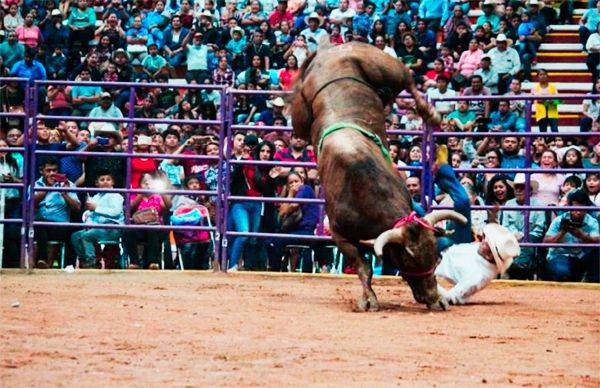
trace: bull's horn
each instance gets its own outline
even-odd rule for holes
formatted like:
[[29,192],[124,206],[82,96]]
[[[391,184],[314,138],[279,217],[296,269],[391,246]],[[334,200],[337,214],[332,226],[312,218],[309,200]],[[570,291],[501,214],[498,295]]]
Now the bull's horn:
[[424,216],[423,219],[433,226],[439,222],[443,220],[449,219],[463,224],[467,224],[467,219],[461,214],[455,211],[451,210],[438,210]]
[[403,227],[399,227],[401,228],[387,230],[379,235],[375,240],[373,248],[375,253],[377,257],[381,258],[383,254],[383,249],[388,243],[393,242],[404,245],[406,238],[406,229]]

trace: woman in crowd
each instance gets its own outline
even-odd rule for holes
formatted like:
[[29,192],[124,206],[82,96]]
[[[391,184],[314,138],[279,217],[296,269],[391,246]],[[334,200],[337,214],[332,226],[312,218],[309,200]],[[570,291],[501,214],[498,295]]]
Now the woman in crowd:
[[291,90],[294,81],[299,71],[298,65],[298,61],[295,55],[292,54],[287,57],[286,62],[286,66],[279,71],[280,84],[283,90]]
[[584,190],[588,195],[592,203],[596,206],[600,206],[600,172],[590,172],[586,174],[584,185]]
[[556,152],[552,150],[547,150],[542,153],[540,164],[540,168],[542,172],[531,174],[531,179],[536,180],[539,184],[539,189],[531,197],[539,201],[541,205],[545,206],[552,205],[556,205],[558,202],[560,192],[560,188],[564,180],[564,175],[558,170],[559,162]]
[[514,198],[514,191],[509,183],[509,179],[506,175],[500,174],[493,177],[489,182],[487,186],[487,193],[485,202],[487,206],[488,205],[502,206],[510,199]]
[[[139,183],[144,175],[148,175],[153,174],[157,171],[158,163],[156,159],[145,157],[135,157],[131,159],[131,188],[139,188]],[[152,140],[151,137],[144,135],[138,135],[134,145],[134,153],[149,153],[149,149],[152,144]]]
[[[566,169],[573,168],[583,168],[582,156],[580,150],[574,146],[572,146],[563,154],[562,160],[560,164],[560,168]],[[565,177],[572,175],[578,176],[581,180],[585,180],[585,173],[566,173]]]
[[464,51],[461,55],[456,68],[453,81],[454,89],[459,91],[461,87],[466,86],[468,78],[473,74],[480,64],[484,53],[479,47],[476,39],[472,39],[469,43],[468,50]]
[[[485,155],[484,160],[483,167],[488,168],[500,168],[502,161],[502,154],[498,148],[494,148],[488,150]],[[484,173],[480,173],[476,175],[476,186],[480,193],[487,194],[490,181],[499,173],[493,172],[486,172]],[[478,161],[475,165],[479,165]]]
[[[313,203],[300,203],[286,202],[281,204],[279,211],[279,216],[282,221],[282,232],[290,234],[305,235],[313,235],[318,222],[319,212],[318,205]],[[291,170],[287,177],[287,184],[281,196],[287,198],[306,199],[312,199],[316,198],[313,188],[305,183],[306,175],[306,171],[298,172],[304,168]],[[296,250],[291,250],[290,255],[290,270],[295,271],[298,262],[299,252]],[[281,241],[282,246],[297,243],[301,243],[296,240],[290,239]],[[307,271],[308,266],[304,264],[304,270]],[[310,244],[303,240],[301,244]]]
[[16,27],[15,31],[17,35],[19,42],[26,46],[36,49],[41,45],[43,41],[43,37],[41,31],[38,26],[34,25],[34,16],[30,11],[25,17],[24,24]]
[[77,7],[71,7],[67,25],[70,29],[69,40],[69,52],[72,53],[75,46],[79,45],[81,52],[86,53],[88,49],[89,43],[94,37],[94,30],[96,22],[96,14],[94,9],[88,6],[88,0],[77,0]]
[[[160,268],[160,262],[161,242],[166,236],[166,232],[147,229],[142,229],[132,230],[130,229],[125,231],[123,238],[125,251],[129,258],[129,269],[150,268],[148,269],[156,270]],[[148,224],[163,224],[163,212],[171,208],[171,196],[164,194],[159,194],[139,193],[130,195],[132,222],[136,223],[136,213],[143,211],[156,214]],[[159,190],[159,186],[166,187],[167,183],[164,179],[157,175],[152,175],[144,172],[136,184],[137,187],[147,190]],[[140,258],[137,247],[140,243],[144,245],[143,253]],[[145,209],[155,209],[150,211]],[[148,216],[146,220],[151,219]]]

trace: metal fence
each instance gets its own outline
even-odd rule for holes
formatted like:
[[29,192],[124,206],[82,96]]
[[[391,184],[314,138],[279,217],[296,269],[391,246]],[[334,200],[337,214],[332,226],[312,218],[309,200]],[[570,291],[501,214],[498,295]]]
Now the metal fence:
[[[131,225],[131,206],[129,195],[125,195],[125,225],[86,224],[87,229],[92,227],[128,229],[189,230],[208,230],[215,234],[215,257],[220,261],[221,269],[227,268],[227,257],[228,241],[230,237],[242,236],[264,238],[331,241],[330,237],[321,235],[311,236],[276,233],[247,233],[233,230],[228,222],[230,203],[238,201],[314,203],[320,205],[322,219],[324,199],[306,199],[231,196],[230,179],[232,168],[246,164],[272,166],[317,168],[315,163],[235,160],[232,156],[231,140],[235,131],[252,130],[291,132],[292,127],[259,127],[235,124],[234,105],[235,97],[241,95],[266,94],[262,91],[234,90],[218,86],[192,85],[150,84],[154,88],[206,89],[217,90],[220,94],[220,120],[188,120],[135,118],[134,101],[136,89],[149,85],[136,83],[112,83],[96,82],[36,81],[34,88],[26,88],[28,80],[0,78],[0,84],[7,82],[19,82],[25,86],[25,111],[21,113],[0,113],[0,117],[13,117],[22,118],[24,122],[25,143],[23,147],[0,148],[0,152],[22,152],[24,157],[24,174],[22,183],[0,183],[0,188],[18,188],[22,190],[22,219],[2,219],[0,224],[21,224],[21,268],[29,268],[34,254],[34,226],[50,227],[55,226],[77,228],[84,224],[70,222],[58,223],[35,220],[34,191],[102,192],[133,193],[153,193],[153,190],[131,189],[131,159],[138,157],[157,159],[188,159],[214,161],[218,162],[218,177],[217,190],[186,191],[186,194],[208,195],[216,197],[216,221],[215,226]],[[105,189],[78,187],[34,187],[36,159],[45,156],[74,156],[126,158],[125,188]],[[129,88],[129,109],[124,118],[98,118],[70,116],[47,116],[38,112],[38,93],[40,88],[52,85],[76,85]],[[37,121],[46,119],[85,122],[101,121],[115,123],[127,123],[127,151],[119,153],[36,150]],[[219,148],[224,151],[218,156],[195,155],[145,154],[135,153],[133,149],[134,125],[143,123],[186,124],[219,126]],[[478,100],[527,100],[527,123],[525,132],[480,133],[476,132],[441,132],[430,126],[424,126],[421,131],[390,130],[388,134],[422,136],[422,165],[399,168],[420,173],[422,183],[426,173],[431,170],[435,156],[433,150],[438,140],[445,137],[475,138],[516,136],[525,138],[525,161],[531,166],[530,146],[532,137],[556,135],[552,133],[532,132],[531,118],[531,104],[533,100],[555,99],[557,96],[539,96],[522,95],[518,96],[455,97],[443,101]],[[526,202],[523,206],[502,208],[508,210],[522,210],[526,218],[523,246],[558,247],[566,244],[532,243],[529,239],[529,212],[535,210],[557,210],[554,206],[529,206],[529,185],[526,184]],[[433,180],[428,180],[429,184],[423,188],[423,207],[427,211],[444,207],[432,204],[434,189]],[[515,172],[507,169],[478,169],[456,169],[457,172],[483,173],[488,172],[508,173]],[[598,133],[569,133],[561,132],[559,136],[598,136]],[[526,168],[518,171],[526,174],[526,182],[530,181],[530,174],[541,170]],[[582,95],[560,95],[560,99],[580,99],[591,97]],[[564,169],[560,172],[582,173],[590,170],[580,169]],[[164,190],[163,194],[181,194],[181,190]],[[472,206],[472,210],[489,209],[491,206]],[[282,95],[286,92],[268,91],[269,95]],[[580,209],[575,207],[561,207],[561,210]],[[579,244],[586,246],[599,244]]]

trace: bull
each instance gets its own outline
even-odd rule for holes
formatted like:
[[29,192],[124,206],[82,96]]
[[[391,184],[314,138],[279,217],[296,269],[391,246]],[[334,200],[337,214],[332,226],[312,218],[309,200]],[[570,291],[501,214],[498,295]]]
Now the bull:
[[412,200],[408,191],[389,159],[385,133],[385,110],[402,90],[409,92],[415,100],[418,113],[429,123],[439,123],[441,117],[420,95],[407,68],[399,61],[371,45],[355,42],[334,46],[322,40],[316,52],[305,60],[295,81],[291,107],[293,127],[296,134],[318,146],[318,169],[325,192],[325,211],[328,216],[333,239],[340,250],[356,269],[364,291],[356,303],[360,311],[377,311],[380,305],[372,288],[372,266],[362,259],[361,242],[371,241],[376,254],[397,267],[409,285],[416,301],[431,307],[446,309],[448,305],[438,293],[434,271],[438,260],[435,224],[443,219],[451,219],[463,223],[467,220],[461,215],[452,211],[433,212],[420,219],[414,216]]

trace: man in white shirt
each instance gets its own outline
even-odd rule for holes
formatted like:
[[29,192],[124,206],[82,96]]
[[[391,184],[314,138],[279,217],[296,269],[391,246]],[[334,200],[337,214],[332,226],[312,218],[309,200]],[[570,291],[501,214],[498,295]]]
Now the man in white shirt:
[[305,21],[308,26],[309,27],[302,30],[301,34],[305,37],[310,54],[316,50],[321,37],[328,35],[327,31],[321,27],[323,24],[323,18],[315,12],[313,12],[305,18]]
[[[438,75],[436,79],[437,88],[429,88],[426,93],[430,100],[433,99],[439,100],[437,99],[456,97],[457,93],[453,90],[448,88],[449,83],[449,79],[444,75]],[[455,105],[456,101],[436,101],[435,106],[436,110],[442,115],[446,115],[451,112],[455,110]]]
[[502,95],[508,91],[508,87],[511,80],[521,69],[521,61],[518,52],[509,45],[509,41],[504,33],[499,33],[496,39],[496,47],[491,49],[488,54],[495,71],[498,73],[498,93]]
[[340,26],[341,30],[341,34],[344,35],[348,29],[346,22],[348,19],[352,19],[356,14],[355,10],[349,7],[349,0],[340,0],[339,7],[331,11],[329,18],[331,24]]
[[435,271],[435,275],[443,278],[453,283],[454,287],[448,290],[438,284],[438,293],[451,304],[465,304],[473,294],[483,289],[499,274],[503,273],[511,264],[514,258],[520,255],[520,247],[514,235],[501,225],[494,223],[489,223],[483,229],[484,240],[480,242],[467,243],[454,245],[441,252],[442,259]]

